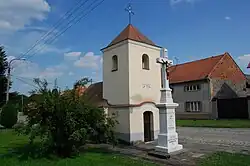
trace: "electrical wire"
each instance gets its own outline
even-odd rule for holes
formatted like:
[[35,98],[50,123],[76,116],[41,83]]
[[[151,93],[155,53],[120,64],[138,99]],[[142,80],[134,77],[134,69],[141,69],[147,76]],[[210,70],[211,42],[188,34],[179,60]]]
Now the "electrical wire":
[[[105,0],[101,0],[101,1],[92,7],[88,12],[83,14],[78,17],[77,16],[75,17],[70,21],[67,27],[53,38],[50,40],[45,41],[43,47],[42,47],[32,54],[28,57],[25,59],[29,59],[35,55],[40,51],[46,47],[46,44],[52,44],[52,42],[53,42],[59,37],[64,34],[67,30],[84,18],[89,14],[95,9],[102,4]],[[90,7],[94,4],[95,4],[96,0],[95,2],[88,6],[89,7]],[[71,23],[70,25],[70,22],[72,22],[74,23]],[[72,21],[76,21],[74,22]]]
[[30,83],[25,81],[22,79],[16,77],[16,79],[24,83],[33,87],[37,89],[39,89],[39,87]]
[[[33,80],[37,78],[30,78],[20,76],[12,75],[11,76],[24,80],[25,80],[25,79],[33,82],[35,81]],[[48,82],[46,83],[48,84],[52,84],[54,83]]]
[[39,39],[35,42],[36,43],[32,45],[31,48],[30,48],[23,54],[18,58],[23,58],[27,55],[28,55],[29,52],[36,47],[39,43],[40,42],[45,39],[55,31],[63,22],[64,21],[68,18],[72,16],[75,12],[79,10],[85,3],[89,1],[90,0],[81,1],[83,0],[78,0],[76,5],[74,6],[65,13],[51,28],[51,29],[46,32],[48,33],[43,34],[40,39]]

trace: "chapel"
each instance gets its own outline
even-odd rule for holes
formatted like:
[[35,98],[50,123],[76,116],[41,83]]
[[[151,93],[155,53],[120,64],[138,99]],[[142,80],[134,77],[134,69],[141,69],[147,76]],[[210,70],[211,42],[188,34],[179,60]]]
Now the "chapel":
[[116,126],[115,130],[118,138],[127,142],[134,142],[139,141],[148,142],[157,139],[159,132],[159,110],[155,105],[160,102],[161,76],[161,64],[155,62],[161,56],[162,48],[157,45],[143,34],[135,27],[130,23],[123,31],[108,44],[105,48],[101,49],[103,53],[103,82],[99,82],[91,85],[86,91],[88,95],[89,100],[94,104],[105,109],[106,112],[110,115],[115,115],[119,123]]

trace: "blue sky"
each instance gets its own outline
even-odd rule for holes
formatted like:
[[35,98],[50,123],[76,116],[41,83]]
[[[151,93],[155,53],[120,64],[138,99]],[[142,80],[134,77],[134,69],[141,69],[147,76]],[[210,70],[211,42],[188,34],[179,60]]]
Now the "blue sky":
[[[132,24],[140,30],[145,35],[158,45],[168,48],[169,52],[169,57],[173,59],[178,59],[178,63],[195,60],[226,52],[230,53],[241,68],[246,73],[250,73],[246,66],[250,60],[250,14],[249,10],[250,0],[139,0],[131,0],[135,14],[132,19]],[[35,88],[32,85],[32,78],[37,77],[45,78],[53,85],[54,78],[57,78],[58,85],[63,89],[67,86],[71,88],[73,83],[80,78],[87,76],[93,78],[94,82],[102,80],[102,59],[100,49],[106,46],[128,24],[128,14],[123,10],[130,0],[105,0],[99,7],[60,37],[54,43],[50,44],[44,45],[44,49],[24,62],[15,62],[12,74],[13,86],[12,91],[19,91],[25,93]],[[78,0],[10,0],[12,1],[0,2],[0,42],[6,49],[10,59],[16,57],[25,52],[39,39],[42,34],[49,30],[54,23],[68,10],[76,4]],[[59,27],[56,32],[60,31]]]

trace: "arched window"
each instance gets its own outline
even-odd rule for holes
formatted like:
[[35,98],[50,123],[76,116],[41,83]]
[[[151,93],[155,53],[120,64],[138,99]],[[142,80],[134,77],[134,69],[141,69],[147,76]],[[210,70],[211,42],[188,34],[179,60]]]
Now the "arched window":
[[147,54],[143,54],[142,57],[142,69],[150,70],[149,69],[149,58]]
[[112,71],[117,71],[118,69],[118,59],[117,55],[114,55],[112,58]]

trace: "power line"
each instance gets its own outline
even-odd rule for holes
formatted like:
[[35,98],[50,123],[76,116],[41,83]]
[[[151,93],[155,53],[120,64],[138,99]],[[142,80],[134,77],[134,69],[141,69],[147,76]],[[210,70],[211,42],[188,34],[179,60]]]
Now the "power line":
[[65,13],[51,28],[48,32],[41,36],[41,38],[36,41],[35,44],[32,45],[31,48],[29,48],[27,52],[21,55],[20,58],[26,57],[24,56],[26,55],[40,43],[38,42],[40,42],[44,39],[45,39],[57,29],[61,24],[64,20],[73,15],[75,11],[79,10],[85,3],[89,1],[90,0],[86,0],[82,2],[82,0],[78,0],[76,5],[74,6]]
[[26,84],[36,88],[37,89],[39,89],[39,87],[35,86],[36,85],[30,84],[31,83],[25,81],[21,79],[16,77],[16,79]]
[[[11,76],[24,80],[27,79],[25,80],[29,80],[33,82],[35,81],[33,80],[38,78],[29,78],[20,76],[12,75]],[[47,84],[53,84],[51,82],[47,82]]]
[[[74,25],[78,23],[80,20],[84,18],[89,14],[95,9],[99,6],[105,1],[103,0],[101,0],[101,1],[92,7],[93,3],[94,5],[96,1],[95,1],[90,5],[87,7],[91,8],[88,12],[78,16],[75,16],[66,26],[68,25],[68,27],[67,27],[53,38],[50,40],[45,41],[43,47],[42,47],[32,54],[26,59],[28,59],[35,55],[40,51],[47,45],[45,44],[50,44],[56,40],[56,39],[62,35],[70,28]],[[72,22],[74,23],[71,23]]]

